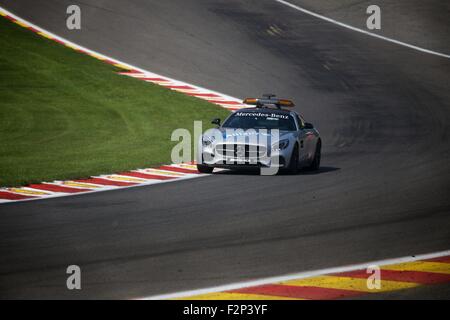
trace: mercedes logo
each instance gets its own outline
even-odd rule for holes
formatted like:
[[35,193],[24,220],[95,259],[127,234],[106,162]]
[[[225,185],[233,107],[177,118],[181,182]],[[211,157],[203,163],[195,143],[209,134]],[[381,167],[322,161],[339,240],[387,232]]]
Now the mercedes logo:
[[236,155],[239,157],[245,157],[245,146],[243,145],[238,145],[236,151]]

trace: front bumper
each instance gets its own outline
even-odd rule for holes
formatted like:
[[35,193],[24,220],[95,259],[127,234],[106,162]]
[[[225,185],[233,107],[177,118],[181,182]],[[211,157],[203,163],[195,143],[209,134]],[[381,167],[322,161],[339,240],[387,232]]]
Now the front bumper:
[[213,167],[224,168],[244,168],[267,167],[275,167],[282,168],[286,167],[290,159],[288,150],[270,151],[262,156],[250,157],[246,155],[240,156],[240,157],[235,154],[225,155],[217,151],[215,147],[211,146],[212,147],[202,147],[198,159],[201,159],[202,164]]

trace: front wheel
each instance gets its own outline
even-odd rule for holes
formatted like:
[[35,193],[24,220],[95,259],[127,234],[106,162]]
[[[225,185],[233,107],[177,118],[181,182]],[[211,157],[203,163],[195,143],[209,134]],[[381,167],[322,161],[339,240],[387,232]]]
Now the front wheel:
[[197,170],[201,173],[209,174],[213,172],[214,168],[214,167],[207,166],[205,165],[197,164]]
[[287,170],[289,174],[297,174],[299,170],[299,156],[298,145],[295,145],[294,149],[293,149],[290,161]]
[[321,156],[321,144],[320,140],[319,140],[316,146],[315,155],[314,153],[314,158],[309,168],[310,170],[314,170],[314,171],[318,170],[320,166]]

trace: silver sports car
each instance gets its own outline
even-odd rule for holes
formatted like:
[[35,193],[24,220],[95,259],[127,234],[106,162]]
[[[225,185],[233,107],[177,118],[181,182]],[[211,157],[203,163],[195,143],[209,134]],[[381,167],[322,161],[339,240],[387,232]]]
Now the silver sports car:
[[294,106],[292,101],[285,99],[278,99],[273,95],[264,95],[263,98],[248,98],[244,100],[244,104],[256,106],[238,110],[232,114],[221,124],[220,119],[215,119],[211,122],[217,125],[217,128],[207,130],[199,139],[197,151],[197,169],[203,173],[211,173],[215,167],[232,169],[252,167],[256,167],[266,170],[267,174],[276,174],[280,168],[292,173],[297,173],[300,168],[305,167],[315,170],[319,169],[321,157],[321,139],[318,132],[311,123],[305,122],[301,115],[294,111],[286,109]]

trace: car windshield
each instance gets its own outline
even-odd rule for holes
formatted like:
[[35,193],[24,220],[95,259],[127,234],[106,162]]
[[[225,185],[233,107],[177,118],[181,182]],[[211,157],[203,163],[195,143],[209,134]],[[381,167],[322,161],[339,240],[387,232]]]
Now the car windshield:
[[295,123],[293,117],[289,114],[273,112],[247,112],[237,111],[226,120],[222,126],[222,127],[227,128],[252,129],[275,129],[287,131],[295,131],[296,129]]

